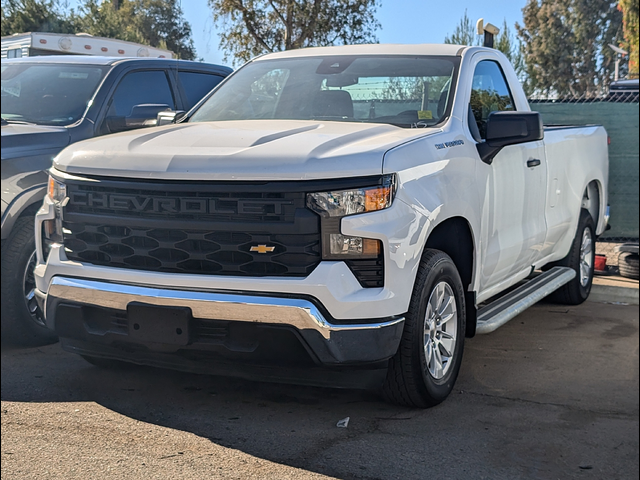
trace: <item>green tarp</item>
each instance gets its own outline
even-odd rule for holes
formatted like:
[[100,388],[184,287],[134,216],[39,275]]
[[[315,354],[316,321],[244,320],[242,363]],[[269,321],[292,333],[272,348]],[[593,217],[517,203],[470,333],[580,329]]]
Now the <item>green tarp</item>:
[[605,126],[611,141],[609,148],[610,169],[609,176],[609,204],[611,208],[611,229],[604,234],[602,238],[638,238],[639,234],[639,103],[614,103],[605,101],[592,103],[532,103],[530,109],[541,112],[544,124],[571,124],[575,125],[588,124],[597,124]]

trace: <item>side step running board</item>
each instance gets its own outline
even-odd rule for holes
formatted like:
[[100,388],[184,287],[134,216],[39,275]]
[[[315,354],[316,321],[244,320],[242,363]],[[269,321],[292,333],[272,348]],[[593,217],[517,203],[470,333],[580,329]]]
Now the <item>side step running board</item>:
[[492,332],[536,303],[573,279],[576,275],[575,270],[565,267],[555,267],[537,276],[520,287],[482,308],[478,312],[476,334],[486,334]]

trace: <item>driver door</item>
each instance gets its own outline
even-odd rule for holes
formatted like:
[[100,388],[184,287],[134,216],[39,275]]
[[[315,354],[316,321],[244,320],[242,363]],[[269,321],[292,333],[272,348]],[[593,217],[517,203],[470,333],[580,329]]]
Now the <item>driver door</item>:
[[[514,277],[522,277],[540,255],[545,240],[546,224],[545,216],[546,162],[543,141],[536,141],[502,148],[490,166],[480,161],[479,170],[484,171],[480,178],[485,182],[478,187],[484,190],[480,196],[484,199],[481,233],[483,252],[481,275],[481,289],[485,290],[508,281]],[[469,114],[474,116],[468,120],[478,127],[476,133],[482,140],[485,136],[487,118],[492,111],[516,110],[516,105],[501,67],[497,61],[487,59],[478,62],[474,73]]]

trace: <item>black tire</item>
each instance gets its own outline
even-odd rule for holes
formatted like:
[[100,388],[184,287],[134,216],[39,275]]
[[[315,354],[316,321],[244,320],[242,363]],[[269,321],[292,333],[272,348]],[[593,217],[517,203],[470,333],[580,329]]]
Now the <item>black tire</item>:
[[[463,355],[466,317],[464,287],[455,265],[449,256],[439,250],[425,250],[418,272],[398,351],[390,361],[382,392],[386,400],[392,403],[413,407],[426,408],[434,406],[445,400],[452,390],[458,375]],[[448,322],[455,322],[455,342],[450,357],[440,379],[431,372],[426,353],[428,348],[425,341],[427,308],[432,293],[444,283],[449,286],[449,294],[455,301],[456,315]],[[454,332],[451,327],[448,332]]]
[[[560,261],[553,265],[569,267],[576,271],[576,277],[551,295],[550,299],[558,303],[569,305],[578,305],[584,302],[588,297],[590,293],[594,276],[595,258],[595,225],[591,216],[587,210],[582,209],[580,215],[577,232],[568,255]],[[583,238],[587,231],[590,236],[591,241],[590,260],[590,266],[588,274],[585,282],[582,276],[580,267],[582,258],[581,255]]]
[[30,216],[25,216],[18,219],[14,225],[9,237],[2,246],[1,257],[1,333],[3,341],[16,345],[27,346],[36,346],[50,344],[57,341],[56,334],[45,326],[42,313],[33,298],[28,303],[26,296],[35,286],[32,268],[35,264],[34,218]]
[[619,265],[620,275],[624,277],[633,279],[638,280],[640,272],[639,269],[639,255],[636,253],[624,252],[619,255],[618,259]]
[[133,367],[134,365],[130,363],[119,360],[112,359],[100,357],[91,356],[87,355],[80,355],[83,359],[92,365],[102,369],[111,370],[117,370],[129,368]]

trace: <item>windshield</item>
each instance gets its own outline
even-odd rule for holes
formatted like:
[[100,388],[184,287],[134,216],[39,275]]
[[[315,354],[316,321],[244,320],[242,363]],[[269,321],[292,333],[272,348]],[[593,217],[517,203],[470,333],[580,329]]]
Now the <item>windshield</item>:
[[3,120],[12,123],[31,123],[41,125],[71,125],[82,117],[108,67],[48,64],[11,64],[1,66],[1,115]]
[[385,123],[410,128],[429,126],[444,122],[450,109],[451,93],[459,61],[459,57],[393,56],[370,56],[342,56],[308,57],[289,59],[259,60],[246,65],[225,82],[191,117],[192,122],[259,119],[290,119]]

